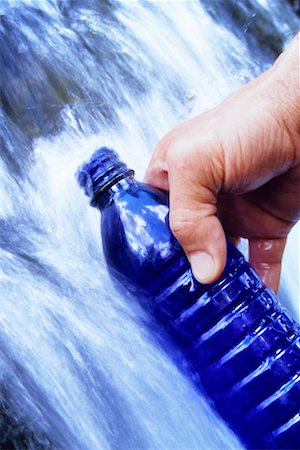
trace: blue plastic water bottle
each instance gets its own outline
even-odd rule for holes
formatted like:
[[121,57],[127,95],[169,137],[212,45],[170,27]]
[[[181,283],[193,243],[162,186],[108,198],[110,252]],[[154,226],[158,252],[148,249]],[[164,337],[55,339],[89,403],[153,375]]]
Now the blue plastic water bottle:
[[101,210],[101,229],[105,257],[112,274],[120,280],[125,280],[147,309],[160,320],[176,339],[193,370],[198,373],[203,387],[216,409],[247,447],[253,449],[300,449],[300,327],[280,304],[275,294],[265,286],[237,249],[229,242],[226,268],[218,281],[210,285],[202,285],[193,277],[189,263],[182,249],[170,231],[168,220],[168,198],[167,193],[136,181],[133,170],[128,169],[115,152],[107,148],[101,148],[77,172],[78,181],[90,198],[91,204]]

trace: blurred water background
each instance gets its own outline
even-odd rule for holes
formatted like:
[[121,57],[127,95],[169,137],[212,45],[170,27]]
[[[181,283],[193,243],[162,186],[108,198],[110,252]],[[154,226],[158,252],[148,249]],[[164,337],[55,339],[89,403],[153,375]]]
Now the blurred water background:
[[[172,127],[189,116],[213,107],[231,92],[266,69],[286,46],[299,28],[299,4],[282,0],[122,1],[107,0],[0,0],[0,127],[2,200],[1,205],[1,367],[2,449],[58,449],[71,450],[124,449],[242,449],[241,445],[214,412],[179,367],[168,355],[172,345],[126,293],[117,293],[108,277],[101,250],[98,212],[89,207],[73,176],[78,166],[101,144],[114,147],[126,162],[137,170],[137,178],[142,177],[155,143]],[[291,235],[285,256],[280,297],[294,316],[299,318],[299,226]]]

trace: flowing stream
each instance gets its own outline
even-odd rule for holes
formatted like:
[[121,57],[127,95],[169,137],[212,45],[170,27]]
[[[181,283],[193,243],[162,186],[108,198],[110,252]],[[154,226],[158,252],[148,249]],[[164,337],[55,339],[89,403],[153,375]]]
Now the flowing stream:
[[[2,449],[56,449],[70,450],[125,449],[190,450],[242,449],[241,445],[189,379],[182,367],[167,355],[176,352],[172,344],[129,296],[116,292],[108,276],[101,249],[98,211],[90,207],[74,177],[77,167],[100,145],[114,147],[141,178],[156,142],[172,127],[191,115],[211,108],[233,91],[266,69],[287,44],[300,26],[296,7],[283,0],[122,1],[104,0],[0,0],[0,123],[2,200],[1,205],[1,365]],[[299,319],[299,251],[299,226],[291,234],[284,261],[281,297],[293,315]]]

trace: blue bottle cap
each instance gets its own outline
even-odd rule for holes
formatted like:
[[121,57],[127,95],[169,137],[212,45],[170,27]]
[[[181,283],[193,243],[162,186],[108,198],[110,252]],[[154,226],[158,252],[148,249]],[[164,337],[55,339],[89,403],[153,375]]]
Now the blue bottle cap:
[[90,198],[91,205],[95,206],[100,197],[117,182],[127,176],[133,177],[134,171],[130,169],[119,159],[119,155],[112,149],[106,147],[102,147],[93,153],[89,161],[82,164],[79,168],[76,174],[76,177],[79,184],[84,190],[85,194]]

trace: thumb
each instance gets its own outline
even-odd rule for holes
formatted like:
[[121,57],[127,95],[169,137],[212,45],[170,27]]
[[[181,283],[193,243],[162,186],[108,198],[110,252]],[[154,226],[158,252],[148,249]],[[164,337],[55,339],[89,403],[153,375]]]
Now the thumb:
[[[214,180],[214,176],[206,172],[203,180],[199,176],[199,171],[195,171],[194,167],[189,170],[184,170],[176,165],[171,165],[169,169],[170,201],[170,227],[172,232],[183,248],[190,262],[193,274],[198,281],[204,284],[214,282],[221,274],[224,269],[226,262],[226,240],[223,228],[219,220],[216,215],[216,190],[205,183],[208,180]],[[195,172],[198,176],[193,179]]]

